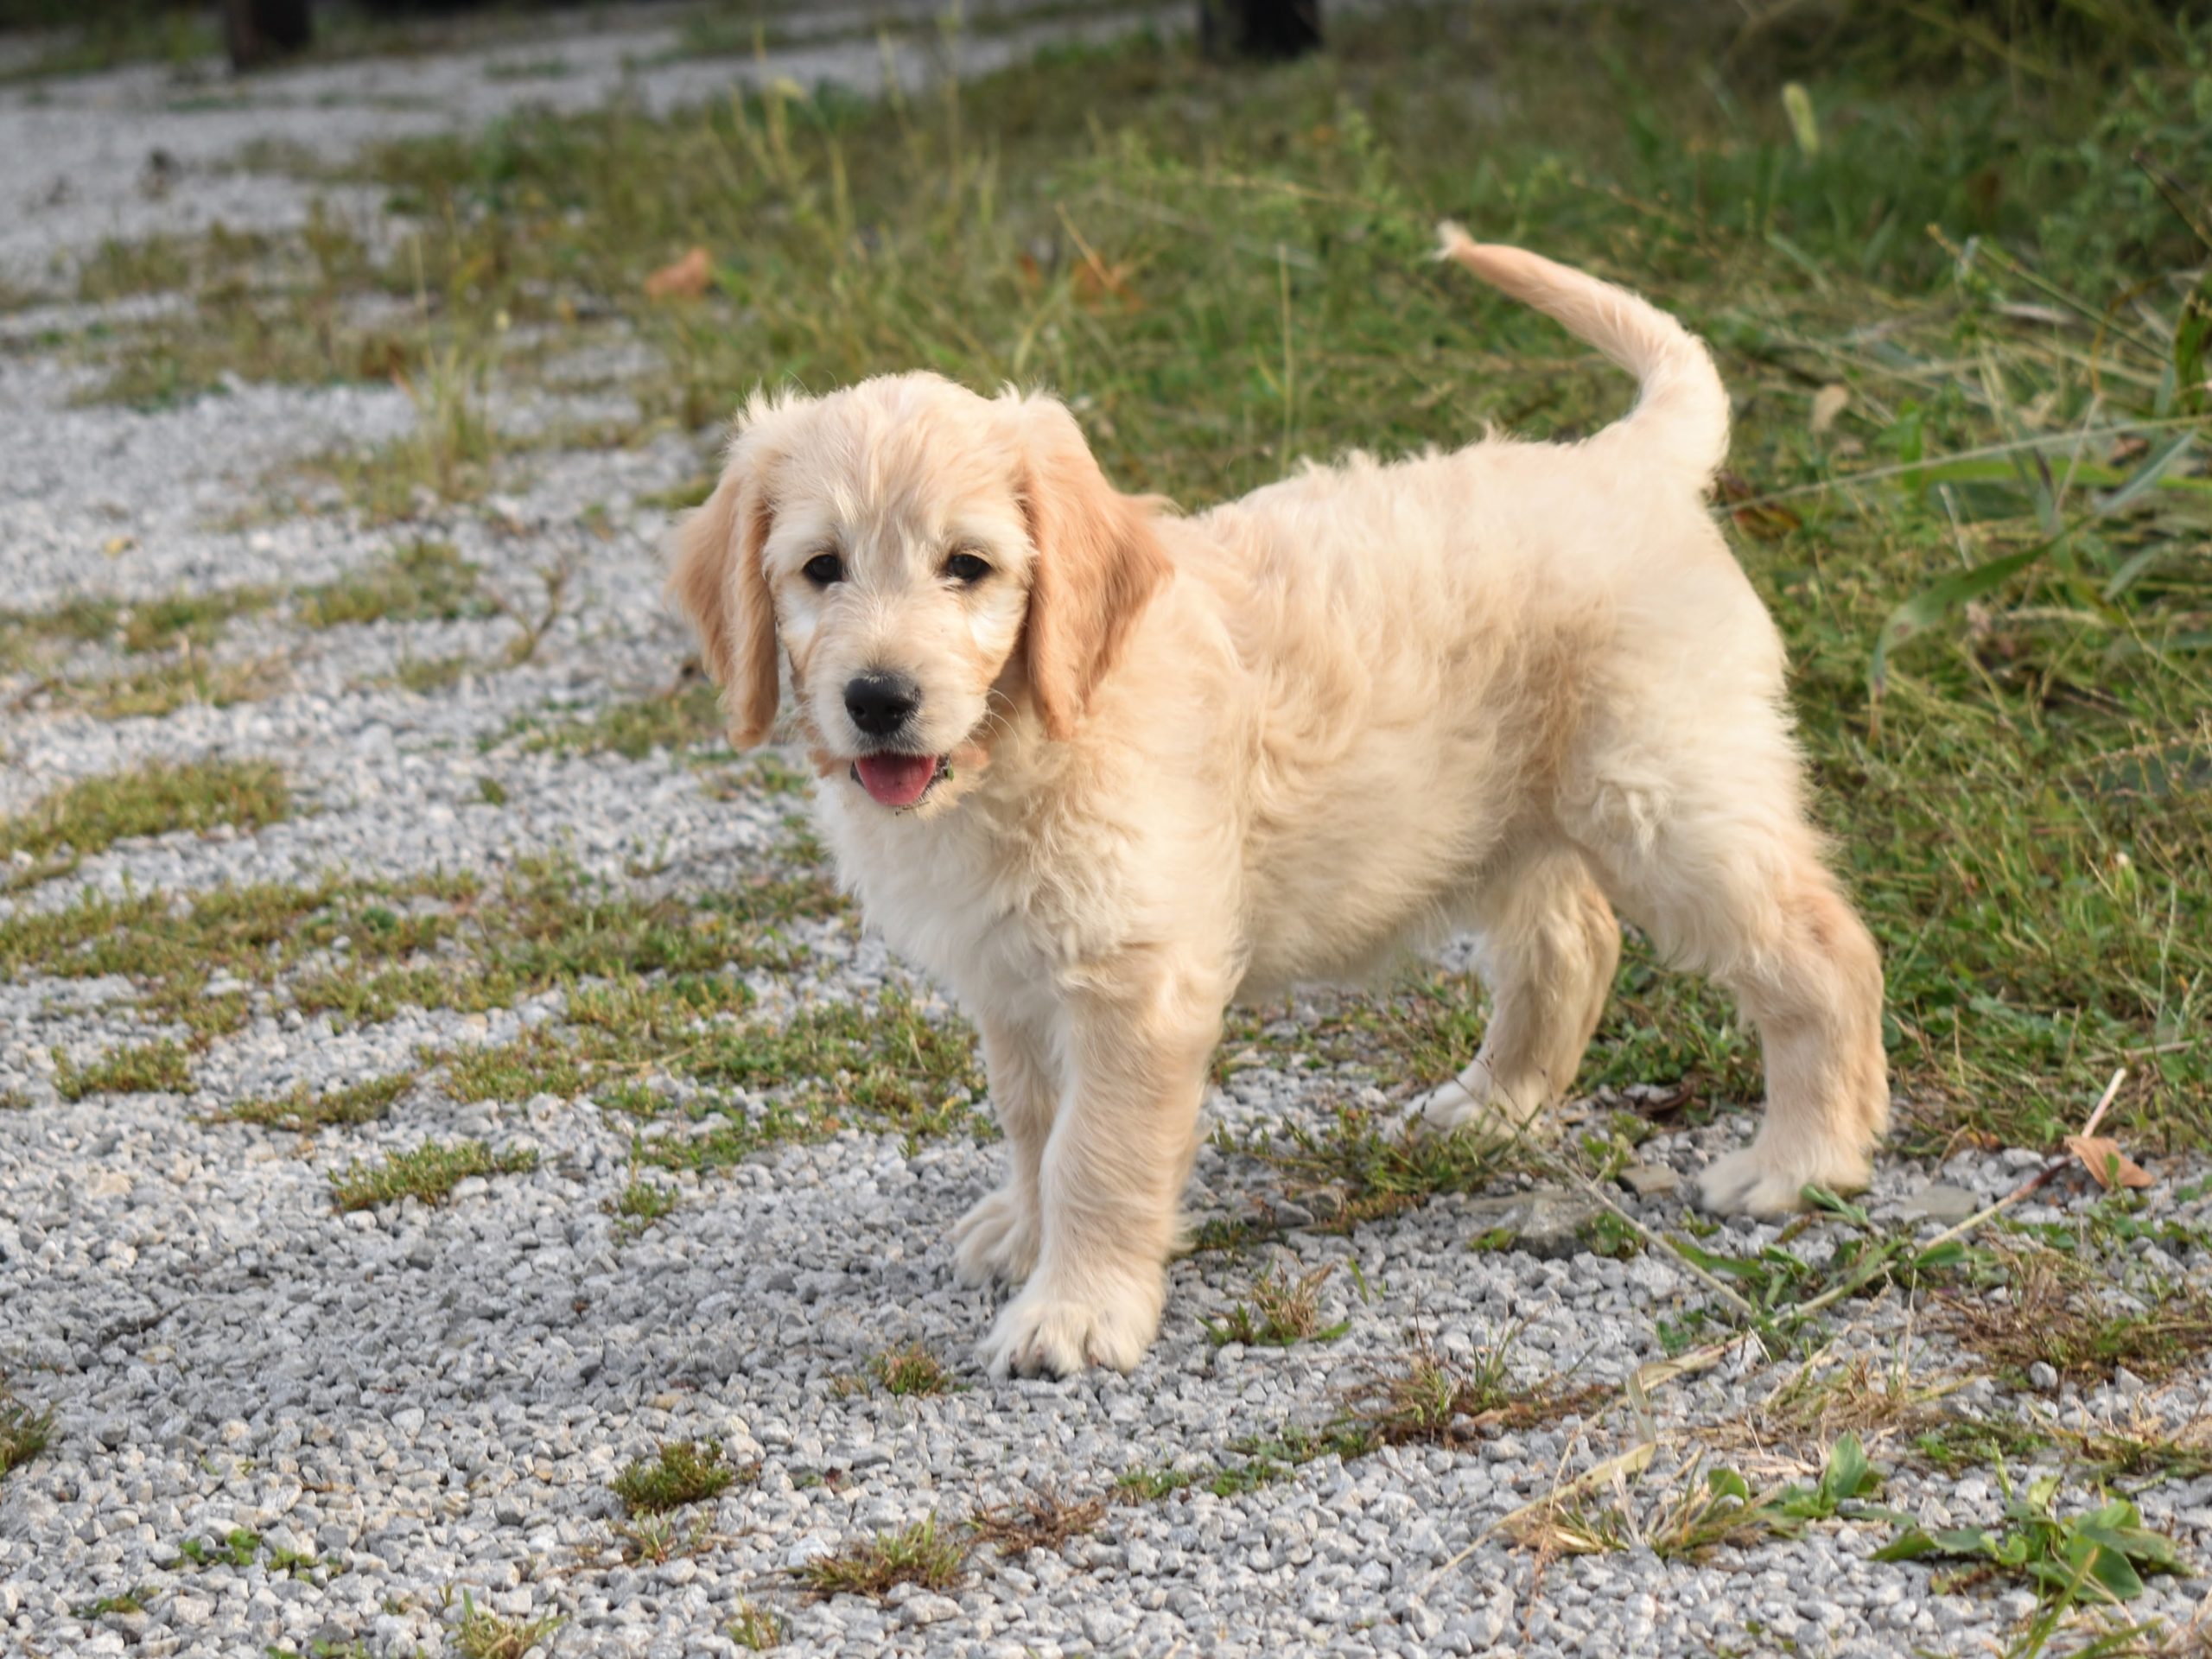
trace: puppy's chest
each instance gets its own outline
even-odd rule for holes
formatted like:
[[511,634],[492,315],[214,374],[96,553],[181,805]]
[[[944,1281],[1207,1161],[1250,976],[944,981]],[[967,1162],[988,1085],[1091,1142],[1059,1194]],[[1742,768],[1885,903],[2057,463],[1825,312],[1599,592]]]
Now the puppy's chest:
[[1122,941],[1121,861],[1106,849],[1053,849],[1032,823],[994,824],[978,814],[955,813],[941,823],[921,823],[878,814],[873,823],[855,813],[832,809],[822,812],[823,826],[844,881],[858,895],[866,923],[880,931],[894,950],[959,988],[1047,988],[1064,973],[1109,953]]

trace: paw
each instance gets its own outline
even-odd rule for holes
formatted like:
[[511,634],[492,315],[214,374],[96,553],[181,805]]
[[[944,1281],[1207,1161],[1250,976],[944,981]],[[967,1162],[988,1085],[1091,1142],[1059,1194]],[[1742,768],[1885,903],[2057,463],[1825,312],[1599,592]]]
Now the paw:
[[1120,1282],[1080,1296],[1041,1281],[1033,1282],[1002,1311],[979,1352],[992,1376],[1038,1376],[1065,1377],[1095,1364],[1126,1372],[1135,1369],[1156,1334],[1165,1297],[1164,1276],[1155,1274],[1149,1283]]
[[1842,1194],[1862,1190],[1871,1179],[1866,1154],[1840,1148],[1820,1149],[1808,1156],[1786,1157],[1756,1140],[1751,1145],[1713,1160],[1697,1179],[1698,1198],[1702,1207],[1713,1212],[1774,1218],[1804,1210],[1802,1188],[1815,1183]]
[[1027,1280],[1033,1270],[1039,1246],[1039,1221],[1034,1200],[1009,1185],[998,1188],[971,1207],[953,1228],[956,1276],[966,1286],[983,1286],[995,1280],[1013,1284]]
[[1455,1077],[1416,1097],[1406,1111],[1403,1123],[1408,1135],[1440,1137],[1464,1132],[1503,1143],[1529,1137],[1535,1134],[1541,1102],[1522,1112],[1513,1110],[1486,1085],[1481,1096],[1471,1092]]

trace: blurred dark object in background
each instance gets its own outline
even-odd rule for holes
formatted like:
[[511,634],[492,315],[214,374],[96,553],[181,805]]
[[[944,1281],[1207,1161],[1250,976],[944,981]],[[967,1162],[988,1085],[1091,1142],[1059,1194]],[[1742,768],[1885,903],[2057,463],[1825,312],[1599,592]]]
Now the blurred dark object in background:
[[307,46],[312,34],[309,0],[224,0],[224,34],[226,53],[234,69],[250,68]]
[[1322,44],[1321,0],[1198,0],[1199,45],[1204,56],[1217,61],[1241,60],[1278,60],[1292,59],[1319,49]]

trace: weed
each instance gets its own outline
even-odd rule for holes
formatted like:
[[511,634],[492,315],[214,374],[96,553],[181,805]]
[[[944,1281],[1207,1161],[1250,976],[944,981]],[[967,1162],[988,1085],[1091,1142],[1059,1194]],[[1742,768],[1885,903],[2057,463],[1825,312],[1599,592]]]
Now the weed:
[[1157,1469],[1140,1468],[1124,1471],[1115,1479],[1115,1492],[1125,1499],[1144,1502],[1154,1501],[1192,1485],[1197,1478],[1186,1471],[1162,1468]]
[[1628,1260],[1643,1249],[1643,1238],[1634,1227],[1610,1211],[1600,1211],[1577,1230],[1577,1238],[1586,1249],[1596,1255],[1618,1260]]
[[374,1166],[355,1160],[342,1171],[330,1171],[334,1201],[340,1211],[360,1210],[410,1197],[432,1205],[442,1202],[461,1180],[472,1177],[530,1171],[537,1166],[537,1154],[531,1148],[513,1147],[496,1154],[482,1141],[470,1141],[450,1144],[428,1141],[410,1151],[394,1154]]
[[716,1497],[739,1478],[740,1471],[728,1462],[723,1447],[711,1441],[664,1441],[652,1457],[632,1459],[610,1485],[632,1516],[664,1513],[684,1505]]
[[23,1404],[10,1391],[0,1385],[0,1479],[45,1451],[49,1442],[54,1419],[51,1411],[35,1411]]
[[2056,1512],[2059,1478],[2047,1476],[2032,1482],[2024,1494],[2009,1494],[2004,1521],[1995,1529],[1952,1529],[1930,1531],[1910,1524],[1872,1559],[1887,1561],[1936,1558],[1967,1563],[1966,1573],[1947,1588],[1955,1589],[1965,1580],[1996,1576],[2025,1580],[2046,1605],[2127,1601],[2142,1594],[2144,1573],[2181,1573],[2185,1566],[2170,1538],[2145,1529],[2134,1504],[2121,1498],[2063,1520]]
[[1236,1303],[1220,1324],[1203,1321],[1210,1339],[1217,1347],[1233,1341],[1246,1345],[1289,1346],[1302,1341],[1334,1341],[1349,1331],[1349,1319],[1325,1326],[1321,1323],[1319,1304],[1319,1289],[1334,1270],[1331,1262],[1294,1280],[1279,1268],[1255,1281],[1248,1301]]
[[2063,1379],[2082,1382],[2107,1382],[2120,1366],[2147,1379],[2158,1381],[2212,1348],[2212,1298],[2189,1283],[2145,1288],[2139,1295],[2113,1290],[2096,1269],[2046,1248],[2005,1251],[1999,1256],[2008,1297],[1999,1305],[1983,1294],[1967,1293],[1944,1298],[1938,1306],[1943,1328],[2018,1379],[2037,1363],[2048,1364]]
[[1374,1446],[1424,1440],[1448,1445],[1464,1443],[1489,1428],[1520,1429],[1586,1410],[1608,1392],[1601,1384],[1573,1389],[1516,1387],[1510,1373],[1511,1334],[1480,1349],[1463,1362],[1440,1355],[1423,1332],[1396,1366],[1380,1370],[1346,1393],[1347,1422]]
[[962,1576],[971,1543],[949,1530],[941,1530],[933,1516],[895,1532],[879,1533],[873,1540],[853,1544],[842,1551],[809,1560],[798,1570],[800,1580],[817,1598],[854,1593],[882,1601],[898,1586],[910,1583],[939,1592],[953,1587]]
[[149,1586],[139,1585],[118,1594],[105,1596],[72,1608],[72,1616],[82,1621],[96,1620],[114,1613],[137,1613],[144,1611],[156,1592]]
[[289,817],[292,804],[281,772],[270,763],[208,760],[173,765],[154,760],[134,770],[84,779],[63,788],[21,816],[0,821],[0,857],[20,853],[36,858],[61,853],[73,859],[91,855],[125,838],[184,830],[202,831],[226,824],[249,832]]
[[778,1614],[748,1599],[740,1599],[737,1615],[725,1629],[732,1643],[748,1650],[765,1651],[780,1645],[785,1637],[785,1623]]
[[565,753],[611,752],[637,760],[658,751],[683,751],[720,736],[723,729],[717,695],[712,684],[701,681],[657,696],[611,703],[589,715],[532,734],[523,745],[527,750]]
[[408,433],[365,454],[339,453],[325,456],[317,465],[364,513],[378,521],[409,518],[426,502],[474,500],[490,486],[490,467],[498,451],[498,435],[484,407],[487,362],[479,351],[457,342],[423,349],[411,362],[396,366],[394,372],[415,407],[415,423]]
[[260,1535],[245,1528],[234,1528],[219,1538],[188,1536],[180,1541],[179,1548],[181,1554],[197,1567],[227,1566],[242,1568],[251,1566],[259,1559],[265,1544]]
[[54,680],[41,688],[40,700],[48,706],[80,709],[104,719],[158,718],[186,706],[224,708],[273,696],[283,683],[283,663],[277,658],[219,664],[189,645],[182,652],[151,665],[106,678]]
[[[391,677],[390,683],[420,696],[427,696],[454,685],[476,668],[475,660],[464,653],[428,659],[404,654]],[[479,780],[486,799],[494,804],[505,804],[504,791],[493,779],[486,778]],[[500,791],[495,800],[492,791]]]
[[1058,1552],[1071,1537],[1089,1534],[1103,1520],[1107,1504],[1099,1497],[1076,1501],[1042,1492],[1031,1492],[1020,1503],[980,1512],[970,1520],[970,1529],[976,1542],[991,1545],[1008,1558],[1035,1548]]
[[1818,1482],[1755,1493],[1740,1472],[1694,1461],[1681,1471],[1678,1485],[1648,1506],[1633,1503],[1619,1475],[1611,1501],[1598,1503],[1584,1490],[1516,1515],[1511,1530],[1521,1539],[1562,1554],[1592,1554],[1644,1547],[1663,1559],[1701,1562],[1719,1548],[1748,1548],[1772,1538],[1793,1538],[1812,1522],[1836,1518],[1897,1518],[1869,1503],[1880,1488],[1882,1474],[1868,1461],[1856,1436],[1846,1434],[1831,1449]]
[[899,1397],[934,1395],[953,1390],[958,1386],[941,1362],[919,1342],[912,1342],[900,1348],[872,1357],[868,1363],[869,1374],[887,1393]]
[[626,1560],[661,1564],[679,1554],[696,1553],[706,1544],[710,1530],[705,1520],[696,1520],[681,1528],[671,1516],[651,1512],[615,1526],[615,1534],[620,1540]]
[[504,1617],[474,1605],[472,1595],[464,1589],[461,1616],[454,1633],[454,1646],[463,1659],[520,1659],[533,1648],[545,1643],[563,1622],[559,1617],[549,1615],[526,1622]]
[[1910,1429],[1929,1419],[1936,1403],[1968,1380],[1956,1376],[1917,1380],[1903,1349],[1885,1368],[1862,1353],[1844,1364],[1821,1367],[1824,1354],[1811,1357],[1770,1393],[1758,1408],[1760,1421],[1772,1430],[1830,1441],[1846,1431],[1863,1438]]
[[365,1642],[359,1638],[338,1638],[320,1637],[311,1639],[304,1649],[293,1646],[270,1645],[264,1649],[266,1659],[374,1659]]
[[681,1199],[676,1189],[633,1178],[609,1208],[621,1219],[632,1236],[674,1211]]
[[1326,1205],[1341,1229],[1410,1208],[1437,1194],[1477,1191],[1510,1165],[1510,1147],[1471,1134],[1408,1136],[1397,1125],[1359,1107],[1339,1106],[1319,1132],[1298,1122],[1241,1140],[1217,1131],[1215,1142],[1224,1150],[1258,1159],[1284,1173],[1294,1196]]
[[391,1106],[415,1083],[412,1072],[373,1079],[317,1094],[302,1082],[281,1096],[251,1098],[216,1114],[218,1120],[246,1122],[308,1134],[324,1128],[357,1125],[382,1119]]
[[295,601],[296,616],[304,626],[319,629],[379,621],[448,620],[493,616],[498,608],[482,588],[477,565],[461,556],[450,543],[417,539],[384,555],[360,571],[300,591]]
[[54,1088],[62,1099],[73,1102],[96,1093],[189,1093],[193,1087],[188,1050],[171,1039],[159,1039],[142,1046],[114,1047],[81,1068],[69,1059],[63,1051],[55,1050]]

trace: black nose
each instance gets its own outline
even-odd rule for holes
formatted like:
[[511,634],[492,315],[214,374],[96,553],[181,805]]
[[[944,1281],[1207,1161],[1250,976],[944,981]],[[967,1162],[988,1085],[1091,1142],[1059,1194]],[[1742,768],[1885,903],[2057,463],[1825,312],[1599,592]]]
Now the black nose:
[[902,675],[871,671],[851,678],[843,690],[846,708],[855,727],[866,735],[888,738],[907,721],[920,701],[920,690],[912,680]]

